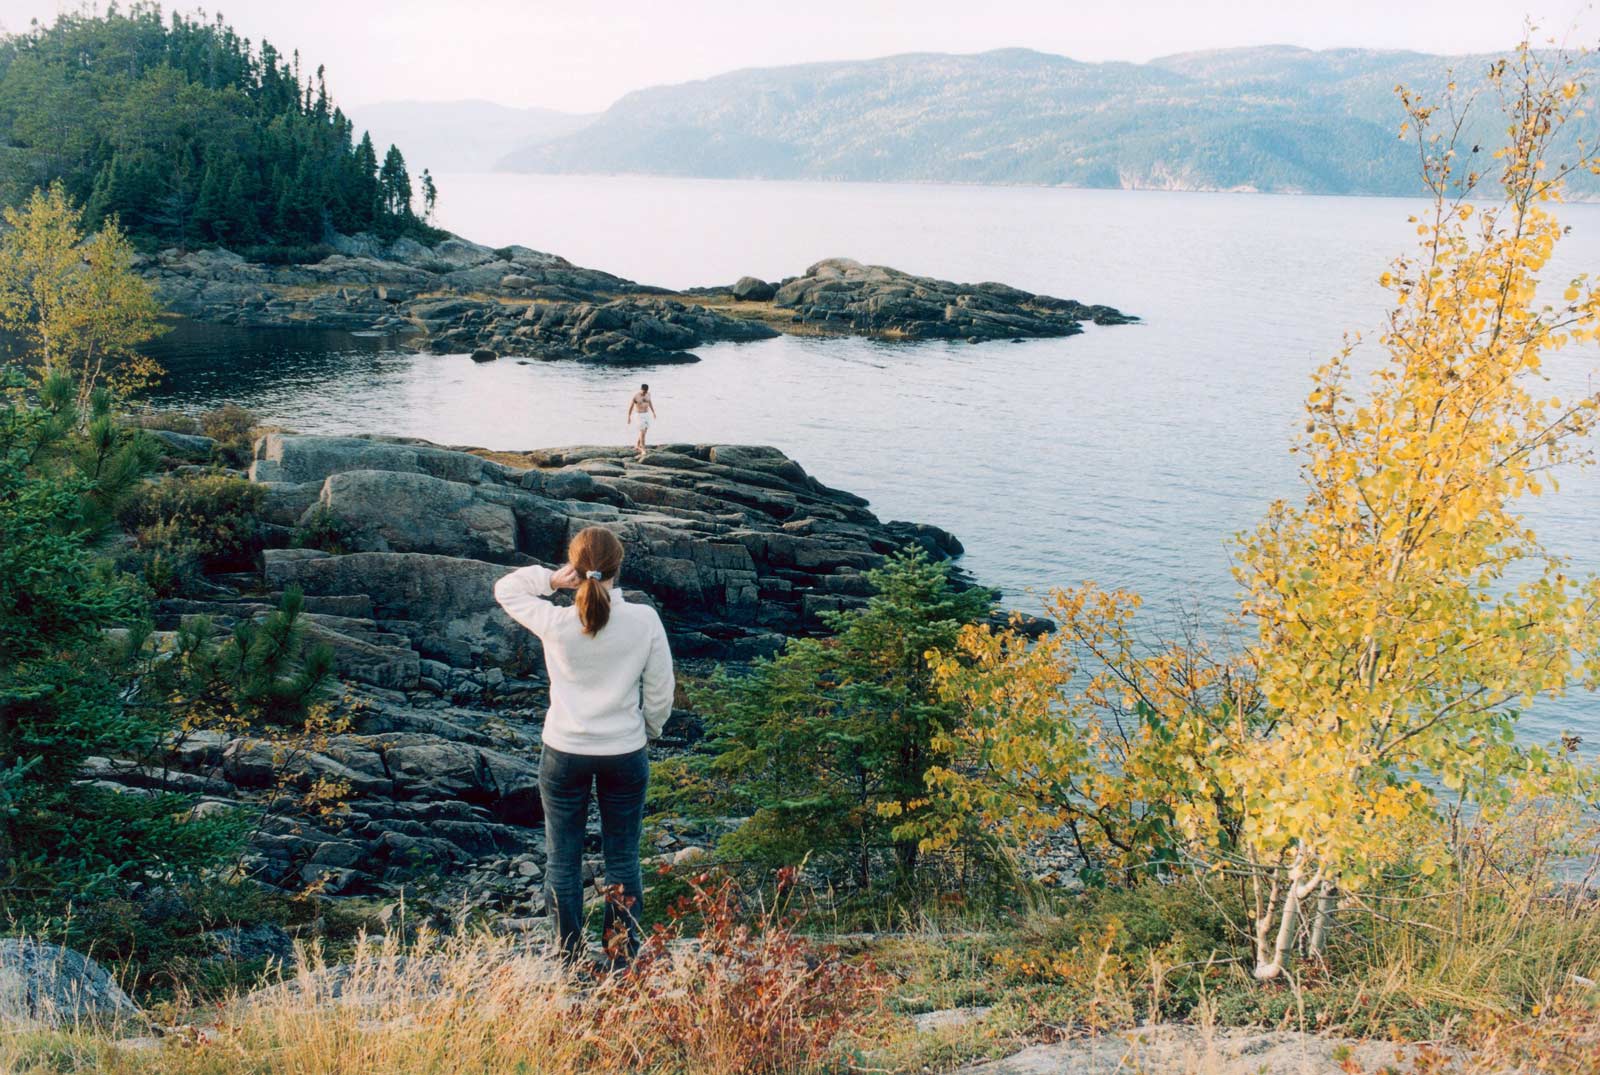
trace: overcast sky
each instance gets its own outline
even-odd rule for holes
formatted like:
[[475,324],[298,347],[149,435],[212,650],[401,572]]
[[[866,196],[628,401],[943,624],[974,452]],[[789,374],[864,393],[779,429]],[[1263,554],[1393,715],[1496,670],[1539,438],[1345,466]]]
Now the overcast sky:
[[[255,42],[264,36],[285,52],[298,47],[308,67],[326,64],[334,97],[347,106],[396,99],[447,100],[474,98],[576,111],[600,111],[625,92],[652,85],[698,79],[736,68],[925,51],[971,52],[1022,45],[1081,59],[1142,61],[1172,52],[1281,42],[1315,48],[1346,46],[1405,48],[1442,53],[1497,51],[1517,42],[1526,15],[1570,45],[1600,43],[1600,15],[1583,0],[1123,0],[810,0],[804,4],[757,0],[232,0],[210,5]],[[0,26],[10,32],[83,6],[78,0],[0,0]]]

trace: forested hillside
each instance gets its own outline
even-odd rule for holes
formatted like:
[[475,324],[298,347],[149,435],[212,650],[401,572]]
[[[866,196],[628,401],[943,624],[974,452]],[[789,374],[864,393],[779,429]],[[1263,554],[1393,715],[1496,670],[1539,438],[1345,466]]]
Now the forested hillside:
[[37,186],[60,180],[74,199],[86,206],[91,225],[115,214],[136,242],[145,246],[221,244],[257,256],[272,256],[322,242],[333,232],[426,235],[432,185],[426,173],[414,184],[400,150],[392,145],[382,155],[331,100],[323,68],[304,72],[298,51],[286,57],[265,40],[255,45],[221,21],[175,14],[166,19],[154,5],[138,4],[123,12],[113,6],[105,16],[63,15],[54,24],[0,39],[0,166],[6,200],[13,203]]
[[[629,94],[581,131],[509,154],[501,167],[528,172],[633,173],[741,178],[1046,184],[1106,188],[1264,191],[1339,194],[1419,194],[1414,148],[1396,137],[1405,115],[1394,91],[1398,83],[1426,93],[1440,93],[1453,76],[1474,83],[1487,72],[1491,57],[1453,57],[1369,49],[1314,50],[1277,46],[1188,53],[1142,63],[1089,63],[1018,47],[965,56],[922,52],[867,60],[742,70],[682,85],[655,87]],[[1495,103],[1485,100],[1467,130],[1489,156],[1504,131]],[[1573,149],[1572,137],[1594,120],[1577,122],[1562,149]],[[1586,177],[1574,186],[1584,194],[1596,188]]]

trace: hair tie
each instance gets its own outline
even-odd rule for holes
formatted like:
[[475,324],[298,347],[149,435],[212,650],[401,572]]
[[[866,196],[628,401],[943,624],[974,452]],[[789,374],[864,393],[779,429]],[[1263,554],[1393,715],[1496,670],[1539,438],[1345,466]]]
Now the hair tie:
[[598,580],[602,580],[604,576],[602,572],[597,570],[590,570],[585,573],[588,579]]

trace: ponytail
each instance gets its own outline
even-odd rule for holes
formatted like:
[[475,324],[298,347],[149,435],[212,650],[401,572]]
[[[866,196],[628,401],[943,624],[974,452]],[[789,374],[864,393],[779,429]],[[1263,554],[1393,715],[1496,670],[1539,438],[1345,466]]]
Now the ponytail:
[[605,583],[615,579],[623,558],[623,545],[612,532],[600,527],[589,527],[579,532],[569,545],[568,560],[581,578],[575,593],[575,605],[584,633],[593,636],[607,625],[611,608],[610,589]]
[[586,577],[580,581],[575,594],[575,604],[584,633],[592,636],[598,633],[609,621],[610,609],[610,600],[609,589],[602,581]]

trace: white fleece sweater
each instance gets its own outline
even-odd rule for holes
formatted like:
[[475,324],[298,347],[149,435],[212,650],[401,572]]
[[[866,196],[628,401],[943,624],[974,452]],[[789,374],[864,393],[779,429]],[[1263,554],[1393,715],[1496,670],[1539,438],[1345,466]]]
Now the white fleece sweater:
[[543,731],[543,742],[566,753],[607,756],[632,752],[659,736],[672,708],[674,676],[667,636],[656,611],[645,605],[626,602],[620,588],[613,586],[608,624],[593,636],[584,634],[575,607],[559,607],[550,601],[552,570],[534,565],[510,573],[497,581],[494,596],[507,613],[541,639],[550,682],[550,705]]

